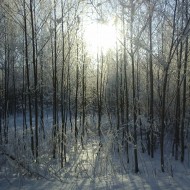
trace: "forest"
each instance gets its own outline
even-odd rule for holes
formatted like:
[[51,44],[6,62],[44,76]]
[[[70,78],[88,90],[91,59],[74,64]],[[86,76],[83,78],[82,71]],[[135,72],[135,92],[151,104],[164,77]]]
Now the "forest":
[[[9,185],[15,185],[10,179],[45,181],[57,181],[64,184],[78,180],[77,185],[65,187],[62,189],[160,189],[177,189],[173,181],[175,176],[179,186],[185,180],[190,181],[190,62],[189,54],[190,50],[189,40],[190,32],[190,4],[188,0],[0,0],[0,179],[0,188],[11,189],[4,181],[9,181]],[[161,182],[169,178],[171,184],[154,186],[153,178]],[[132,186],[127,188],[126,184],[129,176],[137,182],[137,186]],[[143,180],[145,175],[147,184],[152,186],[148,188],[136,181]],[[184,182],[188,183],[180,189],[188,189],[190,182]],[[82,183],[85,178],[88,182],[87,187]],[[47,189],[40,184],[41,188],[35,189]]]

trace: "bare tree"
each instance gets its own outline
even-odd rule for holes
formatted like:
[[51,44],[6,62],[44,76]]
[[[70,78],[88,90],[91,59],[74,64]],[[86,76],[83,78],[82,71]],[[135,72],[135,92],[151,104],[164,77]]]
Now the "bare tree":
[[136,97],[136,93],[135,76],[135,61],[134,54],[135,56],[134,49],[133,35],[134,33],[134,17],[135,5],[133,1],[130,1],[131,10],[130,15],[130,53],[132,68],[132,88],[133,110],[133,116],[134,134],[134,150],[135,172],[137,173],[139,171],[138,164],[138,158],[137,151],[138,153],[137,146],[137,123],[136,125],[137,119],[137,112]]
[[32,115],[32,111],[31,94],[30,78],[29,63],[28,46],[27,27],[27,17],[26,8],[26,4],[25,0],[23,0],[24,17],[24,30],[25,52],[25,57],[26,71],[27,85],[28,99],[29,115],[30,130],[31,136],[31,149],[34,157],[34,141],[33,130]]
[[38,91],[37,87],[38,81],[37,67],[36,56],[36,46],[37,46],[36,42],[35,21],[35,16],[34,18],[35,12],[35,5],[33,0],[30,0],[30,11],[31,23],[32,39],[32,58],[33,68],[34,82],[35,106],[35,152],[36,160],[38,157]]
[[[183,86],[183,93],[182,110],[181,127],[181,137],[180,135],[181,139],[181,162],[185,161],[184,160],[185,149],[184,134],[185,121],[186,107],[186,102],[187,94],[186,96],[187,88],[186,90],[187,86],[187,69],[188,55],[189,39],[188,35],[187,37],[186,35],[185,44],[185,52],[183,73],[184,77]],[[185,8],[185,21],[186,25],[188,23],[189,13],[188,6],[189,4],[187,0],[185,1],[183,0],[182,3],[183,9],[184,7],[183,11]]]

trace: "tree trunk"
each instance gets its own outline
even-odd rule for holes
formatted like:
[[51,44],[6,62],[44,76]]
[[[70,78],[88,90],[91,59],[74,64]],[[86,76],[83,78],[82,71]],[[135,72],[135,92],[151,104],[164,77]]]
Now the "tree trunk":
[[150,46],[149,60],[150,78],[150,110],[149,108],[150,114],[149,112],[150,118],[150,131],[149,135],[150,133],[149,139],[150,137],[150,151],[152,159],[154,156],[154,138],[153,129],[154,131],[153,127],[154,111],[153,106],[154,108],[153,96],[154,98],[153,81],[153,62],[152,55],[153,51],[151,50],[153,49],[152,46],[152,16],[153,12],[152,7],[151,0],[149,0],[149,48]]
[[31,98],[30,81],[30,72],[29,67],[28,48],[27,27],[26,8],[26,4],[25,0],[24,1],[24,25],[25,29],[24,30],[25,46],[25,56],[26,70],[27,86],[28,99],[29,115],[30,130],[31,136],[31,148],[33,156],[34,156],[34,139],[32,124],[33,126],[32,121],[32,109]]
[[139,170],[138,165],[137,142],[137,123],[136,125],[137,118],[137,114],[136,97],[136,93],[135,76],[135,65],[133,45],[133,35],[134,31],[133,27],[134,17],[134,12],[135,6],[132,0],[131,1],[131,9],[130,32],[131,46],[130,53],[131,57],[132,71],[132,91],[133,107],[133,117],[134,133],[134,155],[135,169],[135,173],[138,173]]
[[36,48],[37,44],[35,44],[36,39],[35,28],[35,20],[34,16],[35,12],[35,8],[33,9],[33,5],[35,7],[35,2],[32,0],[30,0],[30,11],[31,21],[32,37],[32,59],[33,67],[34,83],[35,105],[35,151],[36,161],[38,157],[38,104],[37,83],[38,78],[37,77],[37,71],[36,54]]
[[[182,97],[183,95],[182,110],[181,127],[181,162],[185,161],[184,160],[185,151],[184,148],[185,150],[184,133],[185,122],[186,106],[186,100],[187,96],[186,98],[187,84],[187,70],[188,56],[189,42],[189,38],[187,35],[185,42],[185,53],[184,64],[183,73],[184,77],[183,86],[183,92]],[[184,0],[183,1],[183,7],[185,7],[185,16],[186,24],[188,21],[188,15],[189,17],[188,12],[189,12],[188,9],[188,4],[189,6],[188,0],[185,0],[185,3]]]

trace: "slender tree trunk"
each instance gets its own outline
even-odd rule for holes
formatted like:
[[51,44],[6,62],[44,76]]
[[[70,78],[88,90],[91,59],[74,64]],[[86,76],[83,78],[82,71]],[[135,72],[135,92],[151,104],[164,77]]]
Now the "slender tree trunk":
[[[137,88],[137,102],[138,100],[137,107],[137,111],[138,115],[141,115],[141,107],[140,92],[140,85],[141,87],[140,78],[140,74],[139,59],[140,61],[139,49],[137,49],[137,60],[136,67],[136,71],[137,75],[136,73]],[[144,154],[145,149],[144,151],[143,139],[142,128],[141,116],[139,119],[139,123],[138,121],[140,128],[140,133],[141,145],[141,149]]]
[[[124,87],[125,93],[124,91],[125,97],[125,107],[124,105],[125,109],[125,131],[124,129],[125,137],[125,145],[126,149],[127,163],[129,163],[129,141],[128,143],[129,139],[129,130],[128,126],[129,120],[129,106],[128,87],[127,70],[127,63],[126,46],[126,33],[125,22],[124,13],[123,14],[123,38],[124,50],[123,54],[124,58],[123,56],[124,64]],[[124,8],[123,11],[124,12]]]
[[[65,81],[64,83],[65,77],[65,43],[64,28],[64,24],[63,20],[62,21],[62,62],[61,79],[61,116],[62,120],[61,137],[61,167],[63,168],[65,162],[66,164],[66,128],[65,124],[66,112],[66,92],[63,90],[66,90],[65,85]],[[62,20],[63,18],[64,14],[64,7],[63,0],[61,2],[62,15]]]
[[77,45],[77,58],[76,73],[76,83],[75,98],[75,139],[76,145],[77,147],[78,137],[78,128],[77,124],[78,114],[78,99],[79,83],[79,62],[78,64],[79,60],[79,51],[78,53],[79,49],[78,44]]
[[175,154],[175,159],[178,160],[178,154],[179,142],[179,138],[180,126],[179,128],[180,123],[180,119],[181,111],[180,106],[181,108],[180,103],[180,82],[181,76],[180,78],[181,71],[181,67],[182,51],[182,42],[181,44],[180,51],[180,55],[178,55],[177,68],[177,76],[176,93],[176,102],[175,119],[175,129],[174,140],[175,152],[174,150]]
[[86,129],[85,128],[86,112],[86,71],[85,67],[86,67],[85,63],[85,59],[84,50],[82,54],[83,55],[83,59],[82,70],[82,129],[81,142],[84,149],[84,138]]
[[[187,35],[185,42],[185,53],[184,64],[183,73],[184,77],[183,86],[183,92],[182,97],[183,95],[182,110],[181,127],[181,137],[180,135],[181,139],[181,162],[185,161],[184,160],[185,151],[184,148],[185,150],[184,133],[185,122],[186,106],[186,94],[187,88],[186,90],[187,86],[187,70],[188,56],[189,42],[189,38]],[[188,22],[188,18],[189,14],[188,15],[189,10],[188,9],[188,4],[189,6],[188,0],[185,0],[185,3],[184,0],[183,1],[183,7],[185,7],[185,20],[186,24]]]
[[[118,144],[119,145],[119,140],[118,136],[119,138],[120,122],[120,105],[119,101],[120,91],[119,76],[119,58],[118,45],[116,41],[116,80],[115,84],[116,98],[116,116],[117,120],[116,123],[117,129],[116,136],[116,140]],[[119,146],[118,145],[117,149],[119,153]]]
[[97,63],[98,61],[97,66],[97,74],[96,78],[97,76],[96,81],[96,86],[97,100],[98,117],[98,133],[100,141],[100,145],[101,143],[101,115],[100,110],[101,112],[100,105],[101,107],[100,102],[100,89],[99,85],[100,87],[99,80],[99,71],[100,73],[99,69],[100,71],[99,66],[99,59],[97,54]]
[[45,135],[44,120],[44,65],[43,56],[43,52],[41,52],[40,69],[40,127],[43,137],[43,139],[45,139]]
[[[38,97],[37,90],[38,92],[37,85],[37,81],[38,79],[37,74],[37,70],[36,53],[36,45],[38,44],[35,44],[36,37],[35,30],[35,20],[34,16],[35,12],[35,2],[32,0],[30,0],[30,11],[31,21],[32,37],[32,57],[33,67],[34,83],[35,105],[35,151],[36,161],[38,157]],[[34,10],[33,8],[34,6]]]
[[149,108],[150,114],[150,137],[149,135],[150,141],[150,149],[152,159],[154,156],[154,138],[153,129],[154,131],[153,126],[154,112],[153,105],[154,107],[153,99],[154,95],[153,84],[153,65],[152,52],[153,54],[152,48],[153,50],[152,45],[152,16],[153,12],[152,7],[153,9],[151,2],[151,0],[149,0],[149,44],[150,48],[149,59],[150,78],[150,110]]
[[[23,81],[22,86],[22,109],[23,125],[23,141],[24,141],[26,134],[27,130],[26,119],[26,104],[27,106],[26,99],[26,82],[25,80],[26,76],[25,71],[26,73],[25,69],[26,71],[25,66],[25,60],[23,55],[23,65],[22,74],[23,76],[22,83]],[[24,48],[24,43],[23,46]]]
[[28,46],[27,29],[27,21],[26,14],[27,16],[26,11],[26,4],[25,0],[24,1],[24,24],[25,28],[24,32],[25,44],[25,57],[26,69],[27,85],[28,99],[29,115],[30,130],[31,136],[31,148],[33,156],[34,156],[34,138],[32,124],[33,126],[32,121],[32,109],[31,98],[30,81],[30,72],[29,68],[28,51]]
[[4,93],[4,138],[6,145],[8,142],[8,116],[9,112],[8,114],[9,102],[9,79],[10,63],[10,49],[7,37],[6,35],[5,40],[5,58],[4,62],[5,68],[4,85],[4,90],[5,88]]
[[127,72],[127,63],[126,56],[126,52],[125,50],[124,57],[125,63],[124,63],[125,79],[125,100],[126,114],[125,112],[126,116],[126,127],[125,132],[126,130],[125,134],[126,142],[125,141],[126,151],[127,159],[127,163],[129,163],[129,99],[128,95],[129,97],[128,93],[129,95],[128,88]]
[[58,125],[57,120],[58,122],[57,113],[57,29],[56,18],[57,20],[56,11],[56,1],[54,0],[54,31],[54,49],[51,50],[54,51],[54,54],[51,55],[54,55],[52,59],[53,63],[53,158],[57,157],[56,156],[57,139],[57,135]]
[[124,145],[125,132],[124,123],[125,118],[124,107],[124,100],[125,96],[124,91],[124,81],[123,77],[124,79],[123,74],[124,65],[125,64],[121,63],[120,68],[120,118],[122,130],[122,145]]
[[13,69],[13,72],[12,70],[13,73],[12,72],[13,77],[12,80],[13,78],[13,92],[14,100],[13,99],[14,103],[13,107],[14,106],[13,110],[14,114],[13,112],[14,116],[14,128],[15,136],[14,134],[16,140],[17,134],[17,130],[16,115],[17,112],[16,107],[16,99],[17,101],[16,96],[16,88],[15,73],[15,63],[14,52],[13,54],[12,57],[13,55],[12,61],[13,67],[12,65]]
[[134,31],[133,27],[134,17],[134,12],[135,6],[132,0],[131,1],[131,10],[130,31],[131,47],[130,52],[132,68],[132,90],[133,106],[133,117],[134,133],[134,155],[135,169],[135,173],[138,173],[139,170],[138,165],[137,142],[137,123],[136,125],[137,118],[137,114],[136,97],[136,93],[135,76],[135,63],[133,45],[133,35]]

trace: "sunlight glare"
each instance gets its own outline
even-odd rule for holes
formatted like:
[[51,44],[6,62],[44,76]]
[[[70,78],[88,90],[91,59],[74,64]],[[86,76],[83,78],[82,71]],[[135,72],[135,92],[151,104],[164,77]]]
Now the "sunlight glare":
[[97,22],[96,23],[92,23],[87,26],[86,26],[84,34],[85,40],[87,44],[87,48],[89,52],[92,56],[96,56],[96,55],[101,49],[105,54],[109,49],[113,49],[115,48],[116,40],[116,30],[114,26],[110,23],[106,24],[102,24]]

